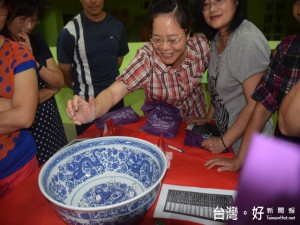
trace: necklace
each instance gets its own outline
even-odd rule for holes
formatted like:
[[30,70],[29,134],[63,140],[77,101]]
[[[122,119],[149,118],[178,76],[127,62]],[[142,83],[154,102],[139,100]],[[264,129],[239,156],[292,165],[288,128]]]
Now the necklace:
[[218,33],[217,40],[217,50],[218,54],[222,54],[227,46],[228,46],[229,40],[229,38],[226,39],[228,40],[223,39],[221,35],[219,34],[221,33]]

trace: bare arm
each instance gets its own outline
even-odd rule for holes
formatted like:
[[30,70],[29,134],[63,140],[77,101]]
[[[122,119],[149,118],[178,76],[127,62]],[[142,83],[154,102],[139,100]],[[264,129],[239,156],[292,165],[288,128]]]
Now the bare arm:
[[247,125],[242,141],[239,152],[237,156],[237,157],[241,163],[243,163],[245,158],[246,153],[251,139],[252,135],[257,132],[261,132],[264,128],[267,122],[273,114],[265,108],[260,102],[257,102],[253,113]]
[[223,140],[226,144],[226,146],[230,146],[235,143],[238,139],[242,137],[245,130],[248,122],[254,110],[255,105],[256,101],[252,99],[251,95],[256,86],[261,79],[265,72],[261,72],[249,78],[243,83],[243,87],[244,95],[246,100],[246,104],[239,114],[239,115],[235,121],[232,125],[226,132],[223,137]]
[[285,135],[290,136],[299,137],[300,135],[300,85],[300,81],[298,81],[295,85],[290,91],[284,98],[281,104],[278,115],[278,123],[280,131]]
[[239,152],[238,153],[236,157],[232,159],[228,158],[214,158],[206,162],[205,165],[209,167],[207,168],[209,169],[215,166],[219,166],[218,170],[219,172],[228,171],[236,171],[240,170],[245,159],[245,156],[247,152],[248,146],[250,142],[252,135],[256,132],[261,132],[272,114],[259,102],[257,102],[254,109],[253,113],[246,127],[243,137]]
[[43,88],[38,91],[38,100],[39,100],[38,104],[41,104],[48,100],[53,96],[58,93],[60,89],[51,88],[49,87],[45,87],[47,88]]
[[49,58],[46,62],[46,66],[43,66],[39,72],[41,77],[51,88],[55,88],[60,89],[64,84],[64,79],[63,75],[61,71],[58,67],[56,63],[53,58]]
[[59,63],[58,66],[62,73],[64,78],[64,81],[67,85],[69,87],[72,89],[74,88],[72,86],[73,82],[71,72],[72,65],[71,64],[67,64]]
[[125,84],[121,81],[115,81],[113,84],[103,91],[97,96],[95,100],[96,106],[96,111],[95,109],[96,114],[96,118],[101,116],[110,110],[110,108],[117,104],[120,100],[124,98],[129,92]]
[[71,120],[76,124],[81,125],[79,124],[90,122],[101,116],[107,112],[108,112],[110,108],[119,102],[125,95],[129,93],[129,92],[126,86],[123,82],[116,81],[110,86],[104,90],[97,96],[95,100],[90,96],[89,102],[87,102],[77,95],[74,96],[72,100],[68,100],[67,107],[66,111]]
[[12,100],[10,99],[0,98],[0,112],[3,111],[8,110],[12,108]]
[[[64,80],[62,72],[61,72],[53,58],[49,58],[46,62],[46,66],[42,67],[39,72],[40,76],[48,85],[47,87],[39,90],[39,104],[40,104],[46,101],[59,92],[64,83]],[[37,63],[39,67],[39,63],[37,61]]]
[[221,153],[225,148],[224,144],[228,147],[235,143],[239,138],[241,138],[246,128],[246,126],[251,116],[254,109],[255,105],[256,102],[251,98],[251,95],[257,84],[261,78],[264,74],[264,72],[262,72],[248,78],[243,84],[242,83],[244,95],[246,100],[246,104],[239,114],[237,118],[234,122],[231,127],[230,126],[224,135],[222,136],[223,142],[222,142],[221,138],[211,138],[207,139],[202,142],[203,147],[209,150],[213,153],[218,154],[216,153]]
[[[46,88],[40,89],[38,94],[39,98],[38,97],[39,101],[38,103],[40,104],[46,101],[56,94],[64,84],[64,79],[62,73],[58,67],[56,63],[53,58],[50,58],[46,60],[46,65],[43,65],[39,72],[40,77],[49,85]],[[23,31],[18,34],[19,36],[19,40],[23,45],[27,46],[30,51],[32,52],[32,47],[31,45],[29,36]],[[35,62],[37,63],[37,67],[39,68],[40,66],[39,62]]]
[[[39,74],[42,79],[52,88],[59,89],[64,85],[64,79],[62,73],[58,67],[56,63],[53,58],[50,58],[46,60],[46,65],[45,65],[40,69]],[[19,40],[24,40],[20,42],[26,46],[32,53],[32,47],[31,45],[29,36],[23,31],[18,34],[19,36]],[[37,64],[38,69],[40,65],[39,62],[35,62],[37,63]]]
[[15,75],[14,86],[14,91],[12,101],[12,105],[11,109],[5,110],[0,112],[0,134],[7,134],[21,129],[30,127],[34,120],[37,106],[38,98],[38,88],[37,77],[36,73],[34,69],[30,69],[25,71],[24,71]]

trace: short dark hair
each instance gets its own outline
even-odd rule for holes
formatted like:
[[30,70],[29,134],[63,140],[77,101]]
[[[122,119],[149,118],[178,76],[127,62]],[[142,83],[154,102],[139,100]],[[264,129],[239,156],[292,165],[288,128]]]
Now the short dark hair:
[[[45,7],[44,0],[5,0],[8,2],[9,12],[7,17],[6,24],[2,30],[1,33],[3,35],[7,38],[12,39],[10,40],[15,40],[15,38],[11,32],[9,30],[7,24],[13,21],[17,16],[31,17],[35,14],[37,13],[38,20],[42,19],[42,17],[44,13]],[[40,48],[35,37],[36,36],[30,36],[30,40],[34,55],[38,54],[40,50]]]
[[[202,13],[203,7],[205,0],[196,0],[195,5],[195,16],[197,23],[197,27],[199,31],[204,33],[206,35],[207,39],[212,40],[218,31],[207,24],[204,18]],[[234,15],[234,17],[230,24],[229,31],[233,31],[241,24],[244,19],[247,19],[247,0],[237,0],[238,2],[237,9]]]
[[17,17],[20,16],[30,17],[37,13],[38,20],[42,19],[45,9],[45,5],[43,0],[9,0],[8,2],[11,10],[9,14],[8,15],[7,20],[8,22],[11,21]]
[[156,17],[162,14],[173,14],[174,18],[185,32],[186,34],[190,34],[191,37],[192,35],[191,14],[188,7],[188,1],[186,0],[152,0],[150,4],[149,3],[148,13],[149,27],[150,31],[150,35],[152,35],[153,29],[153,22]]

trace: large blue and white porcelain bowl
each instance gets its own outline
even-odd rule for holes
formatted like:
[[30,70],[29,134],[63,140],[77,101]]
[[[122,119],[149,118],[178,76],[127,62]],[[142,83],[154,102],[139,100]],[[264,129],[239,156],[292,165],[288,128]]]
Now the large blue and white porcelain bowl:
[[83,141],[65,148],[58,152],[47,161],[43,167],[39,175],[39,186],[42,193],[53,205],[56,210],[65,222],[72,225],[119,224],[129,224],[145,213],[153,204],[158,194],[162,180],[166,171],[166,159],[164,153],[156,146],[146,141],[130,137],[102,137]]

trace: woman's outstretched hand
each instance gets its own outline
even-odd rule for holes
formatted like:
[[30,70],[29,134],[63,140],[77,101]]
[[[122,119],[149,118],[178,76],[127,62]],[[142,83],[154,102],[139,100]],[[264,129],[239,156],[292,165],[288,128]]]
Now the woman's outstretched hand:
[[84,99],[77,95],[73,95],[73,99],[68,100],[67,103],[66,111],[71,120],[75,123],[73,124],[79,125],[94,121],[95,119],[95,102],[93,97],[89,95],[89,102],[85,101]]
[[203,164],[209,169],[214,168],[212,167],[218,166],[217,172],[233,171],[237,171],[241,168],[242,164],[240,160],[237,157],[233,158],[227,158],[218,157],[211,159],[205,162],[207,163]]

